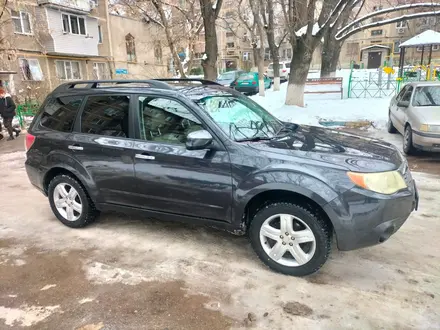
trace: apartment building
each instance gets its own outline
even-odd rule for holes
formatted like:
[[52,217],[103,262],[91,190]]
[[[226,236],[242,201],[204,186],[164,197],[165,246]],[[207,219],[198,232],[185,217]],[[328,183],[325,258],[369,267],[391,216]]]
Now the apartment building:
[[[126,78],[144,78],[166,75],[166,64],[161,65],[162,43],[155,43],[163,33],[145,22],[137,21],[110,15],[108,9],[108,0],[25,0],[23,1],[9,1],[4,16],[0,24],[0,84],[6,87],[21,103],[27,100],[42,101],[48,92],[61,83],[71,80]],[[141,71],[148,65],[164,69]],[[153,41],[151,35],[155,36]]]
[[[368,29],[355,34],[348,38],[343,45],[340,57],[340,65],[343,67],[349,67],[352,60],[366,68],[377,68],[387,63],[391,63],[396,66],[398,65],[400,56],[400,50],[399,45],[403,42],[428,29],[432,29],[440,31],[440,17],[428,17],[399,22]],[[390,7],[405,4],[405,0],[368,0],[361,14],[362,15]],[[408,49],[405,56],[405,64],[413,65],[420,64],[421,56],[423,50],[420,48]],[[405,13],[403,12],[397,12],[392,14],[377,16],[371,19],[366,23],[371,23],[385,19],[396,17]],[[435,61],[440,61],[440,48],[434,45],[432,57]],[[425,53],[425,58],[427,58],[426,54],[428,50],[426,48]]]

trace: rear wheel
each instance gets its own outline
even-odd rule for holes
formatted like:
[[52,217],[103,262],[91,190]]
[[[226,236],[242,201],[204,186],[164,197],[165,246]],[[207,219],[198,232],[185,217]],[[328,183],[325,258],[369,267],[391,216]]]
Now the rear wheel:
[[62,174],[53,178],[49,185],[48,191],[48,195],[51,208],[56,217],[65,225],[69,227],[76,228],[84,227],[95,220],[99,213],[95,208],[94,204],[81,184],[77,180],[70,176]]
[[328,225],[324,220],[307,209],[299,205],[288,203],[273,203],[259,210],[252,220],[249,230],[249,234],[252,246],[259,257],[267,266],[276,271],[287,275],[300,276],[310,275],[320,269],[327,259],[331,250],[331,231]]
[[391,115],[390,111],[389,114],[387,125],[387,131],[392,134],[398,133],[397,132],[397,131],[392,122]]
[[413,136],[412,129],[410,125],[407,125],[405,128],[403,142],[403,151],[408,155],[414,154],[416,151],[416,149],[413,144]]

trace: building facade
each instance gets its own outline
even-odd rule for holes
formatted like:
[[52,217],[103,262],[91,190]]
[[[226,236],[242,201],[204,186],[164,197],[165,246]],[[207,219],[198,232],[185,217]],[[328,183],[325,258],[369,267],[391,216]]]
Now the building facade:
[[[28,0],[26,1],[9,1],[3,18],[0,24],[0,84],[5,87],[21,102],[35,101],[40,102],[44,99],[48,92],[63,82],[74,80],[125,78],[146,78],[167,75],[166,65],[160,70],[141,70],[149,65],[157,68],[161,68],[162,42],[157,43],[163,33],[158,29],[143,22],[110,15],[108,9],[108,0]],[[136,43],[138,48],[136,53],[128,55],[129,50],[135,52]],[[132,30],[130,39],[130,32],[124,34],[128,30]],[[155,58],[154,54],[161,55]]]

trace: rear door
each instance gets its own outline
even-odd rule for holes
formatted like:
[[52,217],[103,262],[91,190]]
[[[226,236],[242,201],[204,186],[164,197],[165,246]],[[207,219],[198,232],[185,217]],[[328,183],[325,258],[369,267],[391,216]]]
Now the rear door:
[[126,93],[103,93],[85,97],[82,111],[75,124],[75,133],[70,136],[68,146],[72,154],[85,170],[90,184],[96,188],[98,193],[98,202],[130,206],[133,202],[131,198],[135,186],[134,167],[133,160],[134,156],[133,143],[132,113],[130,109],[133,97]]
[[231,222],[232,187],[231,165],[228,152],[221,150],[187,150],[185,146],[186,135],[191,132],[206,128],[189,108],[178,100],[152,94],[139,96],[138,107],[138,124],[135,161],[135,172],[137,183],[136,199],[138,206],[151,210],[208,219]]
[[[407,122],[407,114],[408,108],[403,107],[399,107],[396,102],[395,112],[394,113],[395,123],[393,120],[393,123],[398,126],[394,126],[403,134],[406,122]],[[405,90],[400,100],[402,102],[410,102],[414,87],[409,85]]]

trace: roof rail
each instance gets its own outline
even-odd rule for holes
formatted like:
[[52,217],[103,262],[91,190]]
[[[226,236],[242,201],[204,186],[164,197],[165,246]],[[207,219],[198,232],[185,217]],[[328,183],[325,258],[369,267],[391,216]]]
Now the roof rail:
[[218,83],[210,80],[193,78],[158,78],[160,79],[155,79],[156,81],[165,82],[199,82],[203,85],[222,85]]
[[[86,80],[84,81],[74,81],[62,84],[55,89],[56,92],[65,91],[72,88],[76,88],[80,89],[81,88],[88,89],[99,88],[99,84],[111,84],[120,85],[133,83],[134,84],[138,83],[143,84],[148,84],[150,87],[164,89],[173,89],[173,87],[166,83],[161,81],[155,80]],[[86,85],[82,87],[74,87],[78,85]],[[101,86],[104,87],[106,86]]]

